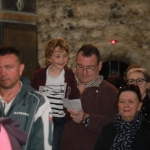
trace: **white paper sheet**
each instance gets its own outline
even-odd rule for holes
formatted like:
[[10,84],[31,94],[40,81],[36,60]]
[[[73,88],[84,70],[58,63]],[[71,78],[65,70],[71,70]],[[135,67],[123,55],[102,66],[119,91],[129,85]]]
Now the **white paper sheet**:
[[73,110],[78,110],[76,111],[82,110],[82,106],[81,101],[80,99],[76,99],[70,100],[66,98],[62,98],[63,104],[65,108]]

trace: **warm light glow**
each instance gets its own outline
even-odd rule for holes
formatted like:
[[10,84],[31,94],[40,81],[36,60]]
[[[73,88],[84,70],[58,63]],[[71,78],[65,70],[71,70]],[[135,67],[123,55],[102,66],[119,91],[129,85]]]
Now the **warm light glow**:
[[117,40],[111,40],[111,44],[113,44],[113,45],[117,43]]

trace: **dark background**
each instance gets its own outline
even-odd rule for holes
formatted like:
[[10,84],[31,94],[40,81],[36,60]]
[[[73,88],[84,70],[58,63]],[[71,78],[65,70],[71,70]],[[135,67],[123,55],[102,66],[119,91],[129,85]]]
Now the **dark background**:
[[20,50],[23,56],[23,61],[25,65],[25,69],[23,75],[24,76],[25,76],[30,80],[33,76],[33,72],[39,68],[38,62],[37,43],[37,26],[35,25],[30,25],[18,23],[0,22],[0,45],[11,46],[12,46]]
[[[24,2],[24,7],[21,11],[21,12],[25,12],[34,13],[36,12],[36,0],[23,0]],[[2,0],[2,9],[4,9],[14,11],[18,11],[16,4],[17,0]]]

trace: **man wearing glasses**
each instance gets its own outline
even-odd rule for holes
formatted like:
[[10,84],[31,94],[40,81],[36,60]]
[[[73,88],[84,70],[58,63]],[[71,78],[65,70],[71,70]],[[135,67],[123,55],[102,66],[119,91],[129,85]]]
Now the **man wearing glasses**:
[[102,63],[99,50],[95,46],[91,45],[83,45],[79,50],[77,53],[76,60],[76,75],[78,79],[78,87],[80,91],[81,95],[80,97],[82,104],[82,110],[78,111],[74,110],[68,110],[69,113],[72,118],[72,120],[65,125],[64,131],[62,137],[60,146],[60,150],[93,150],[98,137],[100,131],[103,126],[108,123],[112,121],[113,121],[115,115],[117,111],[116,104],[117,100],[117,96],[118,90],[103,79],[103,76],[99,75],[99,71],[100,71],[102,67]]

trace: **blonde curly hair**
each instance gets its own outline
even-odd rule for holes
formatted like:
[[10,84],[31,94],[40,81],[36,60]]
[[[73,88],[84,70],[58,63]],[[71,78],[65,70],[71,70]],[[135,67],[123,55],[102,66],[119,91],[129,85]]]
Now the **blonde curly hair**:
[[45,57],[47,58],[51,56],[52,56],[53,53],[56,47],[60,47],[60,52],[64,50],[67,52],[68,55],[70,50],[69,47],[69,46],[65,40],[61,38],[54,38],[56,39],[52,39],[46,43],[45,48]]

